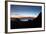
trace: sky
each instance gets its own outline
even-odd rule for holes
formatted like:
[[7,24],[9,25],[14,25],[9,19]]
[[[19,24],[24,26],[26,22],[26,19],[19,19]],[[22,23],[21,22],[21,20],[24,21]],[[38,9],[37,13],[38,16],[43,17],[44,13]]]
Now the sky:
[[26,16],[37,17],[41,11],[42,9],[42,7],[40,6],[32,6],[20,5],[11,5],[10,9],[11,8],[10,10],[11,14],[11,16]]

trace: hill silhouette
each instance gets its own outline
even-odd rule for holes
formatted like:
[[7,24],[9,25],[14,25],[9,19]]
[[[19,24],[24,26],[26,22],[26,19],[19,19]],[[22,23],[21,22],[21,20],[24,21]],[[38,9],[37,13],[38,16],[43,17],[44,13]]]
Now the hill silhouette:
[[42,14],[40,13],[36,19],[34,19],[32,23],[34,24],[32,24],[33,26],[31,27],[41,27],[42,25]]
[[[38,28],[42,26],[41,23],[42,25],[42,14],[40,13],[36,19],[32,20],[29,19],[28,21],[20,21],[20,19],[18,18],[13,18],[14,20],[11,20],[11,29],[15,29],[22,28]],[[12,19],[12,18],[11,18],[11,19]]]

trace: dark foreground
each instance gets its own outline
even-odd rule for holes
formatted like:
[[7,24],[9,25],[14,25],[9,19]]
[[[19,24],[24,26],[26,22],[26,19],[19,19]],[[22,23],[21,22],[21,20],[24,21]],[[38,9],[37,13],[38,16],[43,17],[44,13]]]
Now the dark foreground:
[[10,18],[15,20],[13,21],[12,19],[11,22],[11,29],[15,29],[22,28],[40,28],[42,25],[42,18],[41,20],[42,16],[41,18],[41,13],[40,13],[37,18],[32,21],[32,20],[25,21],[21,21],[17,18]]

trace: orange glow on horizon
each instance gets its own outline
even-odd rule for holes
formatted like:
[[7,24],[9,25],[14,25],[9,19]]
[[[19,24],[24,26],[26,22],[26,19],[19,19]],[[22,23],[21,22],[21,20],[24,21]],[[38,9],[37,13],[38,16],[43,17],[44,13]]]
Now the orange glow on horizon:
[[26,16],[13,16],[10,18],[35,18],[37,17]]

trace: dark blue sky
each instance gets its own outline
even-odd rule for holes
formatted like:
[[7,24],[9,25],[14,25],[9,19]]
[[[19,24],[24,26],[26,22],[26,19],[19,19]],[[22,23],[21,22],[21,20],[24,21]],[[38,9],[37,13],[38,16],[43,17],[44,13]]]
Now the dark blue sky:
[[40,6],[31,6],[19,5],[11,5],[11,16],[29,16],[34,17],[38,16],[38,15],[41,11],[42,7]]

